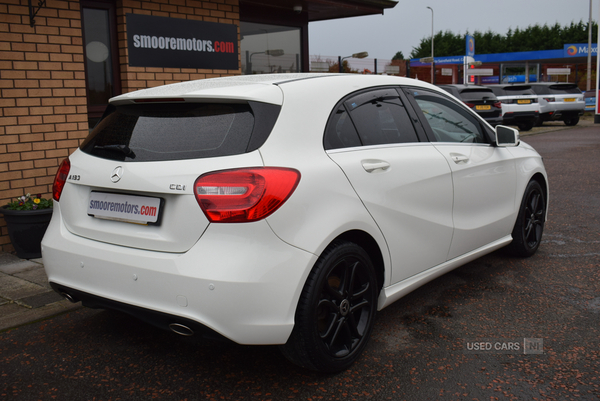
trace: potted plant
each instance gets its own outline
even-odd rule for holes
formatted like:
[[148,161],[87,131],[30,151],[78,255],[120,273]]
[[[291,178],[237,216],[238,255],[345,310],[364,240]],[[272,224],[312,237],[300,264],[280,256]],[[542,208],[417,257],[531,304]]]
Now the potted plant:
[[3,214],[7,224],[8,232],[11,241],[19,258],[26,259],[41,258],[41,242],[50,221],[52,214],[53,200],[44,198],[39,194],[35,196],[27,194],[20,197],[4,206],[0,207],[0,214]]

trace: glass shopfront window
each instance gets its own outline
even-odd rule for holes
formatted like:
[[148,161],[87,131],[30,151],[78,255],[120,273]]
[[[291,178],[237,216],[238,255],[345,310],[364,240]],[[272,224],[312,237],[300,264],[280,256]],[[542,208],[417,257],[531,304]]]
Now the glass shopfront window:
[[115,10],[113,2],[89,1],[82,1],[82,26],[83,30],[88,104],[88,117],[89,129],[93,128],[102,115],[111,97],[120,94],[120,83],[117,64],[118,60],[114,38],[116,37],[116,26],[113,20]]
[[297,27],[292,27],[245,22],[240,22],[241,40],[241,57],[242,73],[247,75],[254,74],[279,73],[300,72],[302,68],[301,51],[301,29]]

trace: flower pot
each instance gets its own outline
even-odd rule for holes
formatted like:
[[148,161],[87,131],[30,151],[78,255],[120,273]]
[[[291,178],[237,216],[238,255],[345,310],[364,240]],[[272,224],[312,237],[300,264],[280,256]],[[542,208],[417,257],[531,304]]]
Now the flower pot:
[[7,224],[8,232],[11,242],[14,247],[19,258],[26,259],[41,258],[41,242],[51,218],[53,209],[23,210],[9,210],[4,206],[0,208],[0,214],[3,214]]

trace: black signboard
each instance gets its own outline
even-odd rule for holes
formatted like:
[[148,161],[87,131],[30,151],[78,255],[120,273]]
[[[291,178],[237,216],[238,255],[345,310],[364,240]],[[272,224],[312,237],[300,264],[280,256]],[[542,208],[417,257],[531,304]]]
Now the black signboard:
[[212,69],[235,70],[239,68],[238,59],[238,50],[237,29],[236,25],[133,14],[126,14],[129,62],[129,66],[150,67]]

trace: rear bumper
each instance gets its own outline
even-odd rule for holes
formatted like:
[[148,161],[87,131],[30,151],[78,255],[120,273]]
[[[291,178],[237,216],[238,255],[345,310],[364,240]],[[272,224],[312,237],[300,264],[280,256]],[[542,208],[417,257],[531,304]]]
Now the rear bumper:
[[494,126],[498,125],[503,124],[503,118],[502,116],[494,117],[484,117],[482,116],[485,120],[487,122],[491,125]]
[[535,121],[539,116],[539,111],[525,111],[523,112],[508,112],[504,113],[503,118],[503,124],[511,125],[515,123],[522,122]]
[[59,207],[55,207],[53,218],[42,243],[42,253],[48,278],[55,289],[69,293],[89,306],[121,310],[161,327],[174,323],[193,326],[192,330],[211,331],[240,344],[284,344],[293,328],[296,305],[306,277],[316,260],[315,255],[288,245],[275,236],[265,221],[241,224],[211,224],[195,247],[184,253],[165,253],[122,247],[90,240],[71,234],[63,225]]
[[185,331],[182,327],[188,328],[185,335],[201,336],[208,339],[227,340],[225,337],[196,321],[176,315],[169,314],[147,309],[101,297],[51,282],[50,283],[51,287],[57,292],[73,302],[81,302],[85,306],[91,308],[115,310],[121,312],[126,313],[138,319],[162,329],[174,331],[181,334]]
[[540,114],[540,118],[544,121],[560,121],[573,118],[584,115],[584,110],[557,110],[553,112],[544,113]]

